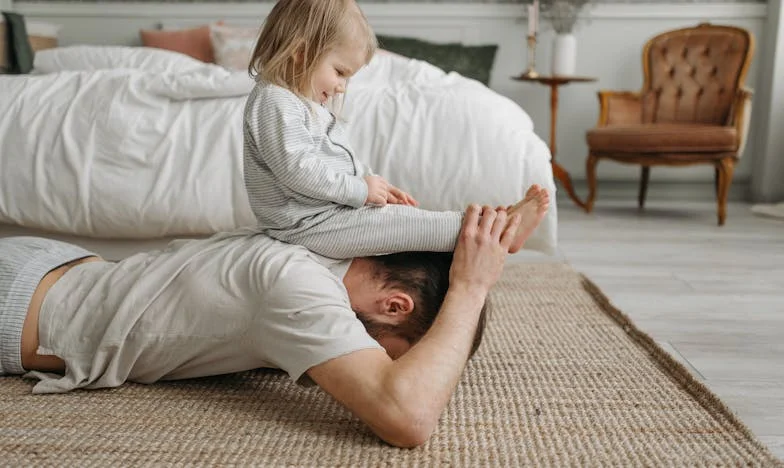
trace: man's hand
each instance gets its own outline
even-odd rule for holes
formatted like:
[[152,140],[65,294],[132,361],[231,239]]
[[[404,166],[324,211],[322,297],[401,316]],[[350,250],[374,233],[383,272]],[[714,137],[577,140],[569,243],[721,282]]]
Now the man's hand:
[[389,191],[389,195],[386,201],[391,204],[400,204],[414,207],[419,206],[419,202],[410,195],[404,191],[394,186],[390,185]]
[[390,188],[391,186],[383,177],[375,175],[365,176],[364,179],[368,188],[368,195],[364,205],[386,206],[390,195]]
[[508,217],[506,211],[494,209],[488,206],[481,208],[477,205],[470,205],[467,210],[455,250],[452,265],[450,271],[450,287],[459,287],[485,294],[497,281],[502,273],[504,262],[520,221],[519,215]]

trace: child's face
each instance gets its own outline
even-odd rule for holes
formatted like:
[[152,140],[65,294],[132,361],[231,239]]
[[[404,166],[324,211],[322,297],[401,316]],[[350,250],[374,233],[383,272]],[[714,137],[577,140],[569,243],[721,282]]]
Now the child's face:
[[345,92],[347,80],[357,72],[365,63],[365,51],[359,47],[350,46],[335,49],[327,53],[315,69],[312,79],[312,85],[308,97],[319,104],[323,104],[331,97],[337,94]]

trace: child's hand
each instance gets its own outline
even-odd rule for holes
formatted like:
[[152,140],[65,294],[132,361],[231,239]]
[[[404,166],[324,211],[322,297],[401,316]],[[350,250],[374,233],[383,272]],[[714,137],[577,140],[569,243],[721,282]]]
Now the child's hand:
[[372,175],[363,177],[368,187],[368,195],[364,205],[370,205],[385,206],[389,198],[390,184],[381,176]]
[[393,204],[400,204],[414,207],[419,206],[419,202],[410,195],[404,191],[394,186],[390,185],[388,199],[387,197],[387,202]]

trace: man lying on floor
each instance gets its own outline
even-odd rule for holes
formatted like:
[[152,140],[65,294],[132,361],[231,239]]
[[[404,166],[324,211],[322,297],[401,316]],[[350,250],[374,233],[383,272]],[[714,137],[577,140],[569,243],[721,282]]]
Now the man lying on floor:
[[509,246],[519,223],[518,215],[506,226],[506,212],[470,206],[454,254],[404,254],[340,261],[319,257],[300,246],[289,245],[249,231],[217,235],[206,240],[174,241],[164,250],[138,254],[116,263],[105,261],[76,246],[46,239],[24,237],[0,239],[0,374],[22,374],[39,379],[32,392],[49,393],[118,386],[127,381],[145,383],[229,373],[264,367],[284,369],[295,381],[309,377],[361,419],[380,437],[393,445],[408,447],[422,444],[429,438],[454,390],[466,362],[482,338],[485,296],[501,274]]

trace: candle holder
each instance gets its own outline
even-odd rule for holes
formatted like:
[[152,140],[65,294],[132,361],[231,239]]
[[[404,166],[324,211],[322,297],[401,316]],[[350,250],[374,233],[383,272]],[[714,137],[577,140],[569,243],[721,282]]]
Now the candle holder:
[[527,35],[528,55],[527,69],[522,75],[522,77],[527,78],[535,78],[539,77],[539,73],[535,70],[536,64],[536,49],[537,39],[536,34]]

